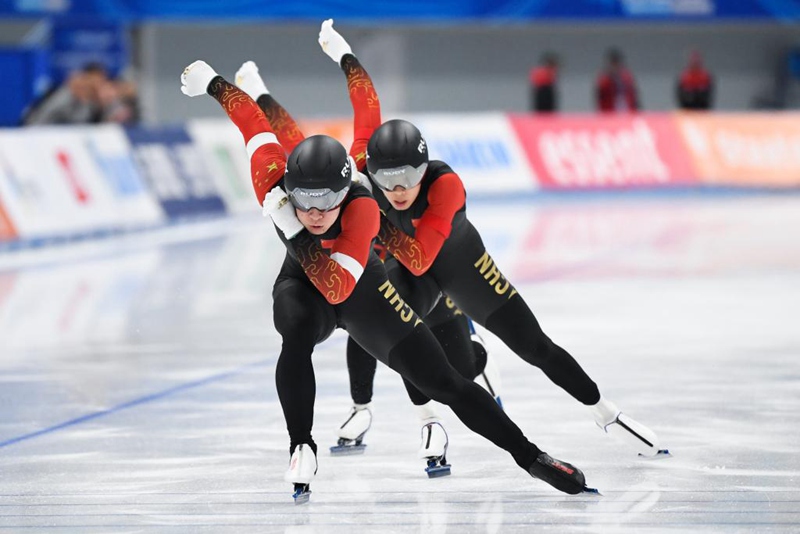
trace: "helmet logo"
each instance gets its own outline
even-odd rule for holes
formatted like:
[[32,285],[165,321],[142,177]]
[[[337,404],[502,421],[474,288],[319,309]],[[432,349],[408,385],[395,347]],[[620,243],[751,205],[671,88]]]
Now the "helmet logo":
[[406,170],[406,168],[400,168],[402,169],[388,170],[384,170],[383,173],[386,176],[394,176],[402,174],[405,174]]
[[424,139],[420,139],[420,142],[417,148],[418,152],[423,153],[425,153],[426,148],[426,144]]
[[342,177],[346,177],[349,173],[350,165],[349,157],[347,160],[346,158],[345,164],[341,171],[341,173]]
[[326,189],[318,190],[314,190],[296,189],[293,194],[315,198],[316,197],[322,197],[328,194],[330,190]]

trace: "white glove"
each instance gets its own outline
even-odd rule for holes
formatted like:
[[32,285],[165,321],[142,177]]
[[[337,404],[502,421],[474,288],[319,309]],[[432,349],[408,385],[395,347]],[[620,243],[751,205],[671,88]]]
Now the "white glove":
[[259,70],[256,64],[252,61],[246,61],[235,74],[235,84],[246,93],[254,100],[263,95],[270,94],[268,90],[259,74]]
[[333,19],[327,19],[322,23],[318,41],[324,52],[339,66],[342,58],[345,54],[352,54],[351,48],[344,38],[333,28]]
[[269,215],[275,224],[281,230],[287,239],[291,239],[304,229],[304,227],[297,217],[294,206],[291,203],[287,195],[281,187],[275,187],[267,193],[264,200],[262,213],[265,217]]
[[208,86],[211,80],[218,75],[207,63],[201,60],[197,60],[185,68],[181,76],[181,81],[182,85],[181,90],[187,96],[193,97],[206,94]]

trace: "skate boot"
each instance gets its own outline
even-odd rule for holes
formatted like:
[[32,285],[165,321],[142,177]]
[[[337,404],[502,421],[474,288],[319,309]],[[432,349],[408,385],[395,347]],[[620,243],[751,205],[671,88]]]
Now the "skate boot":
[[476,333],[472,333],[471,338],[476,356],[476,369],[479,373],[474,379],[475,382],[489,392],[502,409],[503,406],[499,391],[501,386],[499,369],[494,359],[488,352],[481,336]]
[[419,458],[426,459],[426,466],[425,470],[429,478],[443,477],[451,474],[451,465],[447,463],[446,456],[449,440],[446,432],[434,410],[430,401],[424,405],[416,407],[422,421],[421,436],[421,444],[418,453]]
[[290,461],[290,465],[284,476],[285,481],[292,483],[294,487],[293,497],[296,504],[302,504],[308,502],[311,492],[310,487],[310,483],[317,471],[318,466],[314,447],[308,444],[299,444],[292,453]]
[[620,412],[614,403],[601,396],[600,401],[596,404],[589,407],[596,423],[602,430],[634,449],[642,457],[654,458],[671,456],[668,450],[660,448],[658,437],[653,431],[624,414]]
[[362,443],[364,436],[370,427],[372,419],[371,403],[366,404],[354,404],[346,420],[337,430],[338,440],[337,445],[330,447],[331,454],[335,456],[340,456],[358,454],[363,454],[367,444]]
[[545,452],[540,452],[528,469],[530,475],[546,482],[555,488],[568,494],[574,495],[582,493],[599,493],[596,489],[587,487],[585,483],[585,477],[581,470],[571,464],[554,459]]

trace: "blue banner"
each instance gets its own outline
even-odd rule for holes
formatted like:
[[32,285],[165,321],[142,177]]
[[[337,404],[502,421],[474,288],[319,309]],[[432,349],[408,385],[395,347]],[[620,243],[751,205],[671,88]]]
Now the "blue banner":
[[182,125],[172,127],[150,128],[138,127],[125,130],[133,146],[135,158],[140,174],[147,180],[150,190],[159,200],[166,214],[171,220],[200,215],[221,215],[226,213],[225,205],[218,192],[201,153]]
[[680,21],[699,20],[711,22],[722,21],[800,21],[800,0],[484,0],[396,1],[384,0],[343,2],[339,0],[323,0],[303,2],[282,2],[250,0],[230,0],[223,2],[203,0],[0,0],[0,16],[36,17],[41,16],[76,15],[120,22],[143,22],[149,20],[187,21],[209,19],[234,21],[293,20],[319,21],[328,17],[352,23],[383,23],[439,21],[457,22],[494,21],[518,22],[544,20],[596,21],[601,20],[625,21],[648,20]]

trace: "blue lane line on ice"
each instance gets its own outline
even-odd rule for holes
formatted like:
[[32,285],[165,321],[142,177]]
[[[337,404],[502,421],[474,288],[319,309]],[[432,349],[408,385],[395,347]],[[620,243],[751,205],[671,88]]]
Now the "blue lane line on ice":
[[14,437],[0,442],[0,449],[20,442],[29,440],[74,426],[144,404],[162,399],[166,397],[238,375],[258,366],[266,365],[272,360],[263,360],[247,364],[235,369],[217,374],[201,379],[185,383],[114,406],[110,408],[85,415],[33,432]]

